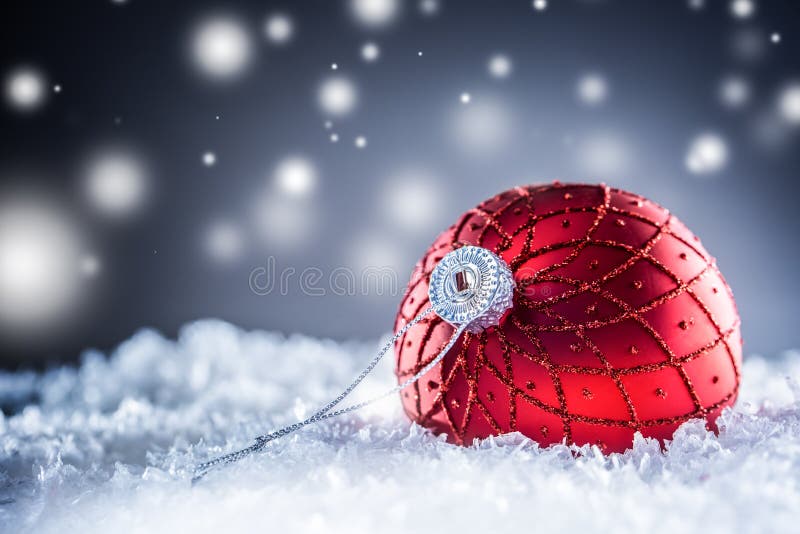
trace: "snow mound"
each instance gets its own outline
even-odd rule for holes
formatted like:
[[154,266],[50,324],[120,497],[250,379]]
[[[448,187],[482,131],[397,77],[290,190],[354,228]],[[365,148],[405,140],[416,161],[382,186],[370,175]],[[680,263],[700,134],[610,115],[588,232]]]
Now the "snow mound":
[[[488,439],[468,448],[450,445],[407,421],[394,398],[363,412],[313,426],[267,446],[264,452],[212,473],[193,487],[189,481],[193,464],[249,444],[254,436],[301,417],[339,392],[376,351],[379,343],[343,343],[260,332],[245,332],[219,321],[202,321],[186,326],[176,342],[142,330],[109,356],[87,352],[78,368],[62,367],[43,373],[0,374],[0,401],[7,416],[0,416],[0,532],[265,532],[490,532],[773,532],[794,530],[800,519],[800,354],[790,352],[773,361],[754,356],[746,360],[739,404],[721,415],[719,437],[706,431],[699,420],[683,424],[665,452],[654,441],[638,438],[632,450],[605,457],[596,448],[541,447],[517,434]],[[364,384],[357,397],[366,397],[393,385],[390,355]]]

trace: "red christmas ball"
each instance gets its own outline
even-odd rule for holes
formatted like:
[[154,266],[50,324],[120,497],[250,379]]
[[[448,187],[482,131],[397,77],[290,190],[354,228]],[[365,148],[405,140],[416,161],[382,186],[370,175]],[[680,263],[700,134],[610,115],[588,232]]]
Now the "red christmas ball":
[[[597,445],[605,452],[620,452],[630,447],[635,432],[664,441],[682,423],[693,418],[705,418],[711,428],[723,407],[734,404],[738,392],[741,357],[740,322],[731,290],[697,237],[666,209],[638,195],[600,185],[555,185],[519,187],[499,194],[461,216],[457,223],[441,234],[417,264],[399,310],[395,327],[400,328],[428,306],[428,278],[437,262],[450,251],[467,244],[488,248],[507,261],[517,284],[512,308],[496,326],[479,333],[465,332],[441,362],[400,396],[406,413],[413,420],[458,444],[471,444],[473,439],[517,431],[544,445],[562,442]],[[409,378],[437,356],[455,329],[433,314],[405,334],[395,345],[398,381]]]

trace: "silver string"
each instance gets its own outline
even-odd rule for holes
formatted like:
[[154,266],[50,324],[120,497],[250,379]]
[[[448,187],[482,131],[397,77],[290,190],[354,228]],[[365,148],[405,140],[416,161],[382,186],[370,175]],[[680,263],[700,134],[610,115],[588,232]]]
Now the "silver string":
[[417,381],[439,363],[449,351],[466,328],[466,324],[458,327],[440,353],[420,371],[400,384],[381,394],[367,400],[335,411],[330,411],[352,392],[377,365],[392,346],[408,330],[432,312],[433,308],[429,307],[400,329],[381,349],[377,354],[354,380],[338,396],[323,407],[307,418],[267,434],[256,437],[253,444],[245,448],[199,464],[195,467],[192,482],[197,482],[214,467],[234,463],[264,448],[269,442],[292,433],[308,425],[355,411],[399,392]]

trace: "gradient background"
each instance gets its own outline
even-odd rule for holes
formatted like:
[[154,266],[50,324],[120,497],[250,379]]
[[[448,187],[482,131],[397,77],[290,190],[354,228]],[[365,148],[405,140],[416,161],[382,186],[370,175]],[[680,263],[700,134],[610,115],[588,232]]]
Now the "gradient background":
[[[436,14],[425,14],[417,1],[399,2],[400,14],[379,28],[360,25],[346,1],[310,0],[292,2],[4,1],[0,71],[4,76],[20,65],[34,65],[47,79],[48,98],[34,112],[21,112],[4,99],[0,119],[0,208],[35,197],[72,224],[81,241],[77,255],[97,258],[99,272],[75,278],[74,264],[47,271],[72,290],[69,302],[43,320],[0,324],[0,361],[5,368],[77,359],[84,348],[111,349],[141,327],[154,327],[172,336],[186,321],[217,316],[241,326],[340,338],[375,338],[390,330],[401,294],[304,296],[295,276],[286,294],[255,295],[249,288],[250,273],[274,256],[277,269],[319,267],[326,275],[336,267],[392,266],[398,273],[401,292],[415,262],[438,232],[479,201],[514,185],[554,180],[604,182],[648,196],[671,210],[702,238],[734,290],[742,317],[746,353],[774,354],[799,345],[798,214],[799,126],[780,114],[780,93],[800,77],[800,4],[793,0],[756,2],[752,17],[734,17],[729,1],[550,0],[545,11],[535,10],[529,1],[439,1]],[[150,191],[137,214],[108,218],[93,208],[83,187],[88,160],[109,147],[126,150],[143,166]],[[205,19],[232,16],[249,36],[252,58],[240,75],[227,81],[205,76],[191,57],[192,34]],[[727,163],[716,172],[698,175],[687,169],[686,158],[692,139],[707,131],[720,136],[728,146]],[[275,166],[289,155],[301,156],[316,169],[316,183],[304,198],[288,198],[275,184]],[[317,103],[319,84],[332,75],[348,77],[358,90],[357,107],[344,117],[330,117]],[[264,36],[264,20],[276,10],[290,15],[295,29],[291,42],[278,47]],[[586,73],[597,73],[607,82],[608,98],[590,107],[575,92]],[[748,102],[732,107],[720,100],[720,85],[727,76],[738,76],[752,89]],[[513,72],[504,80],[490,76],[486,61],[500,52],[513,62]],[[209,246],[209,232],[221,220],[229,230],[225,255]],[[380,45],[379,60],[365,63],[359,50],[367,40]],[[214,151],[217,164],[205,167],[202,154]],[[369,144],[359,150],[353,140],[363,135]],[[15,259],[0,249],[0,262]]]

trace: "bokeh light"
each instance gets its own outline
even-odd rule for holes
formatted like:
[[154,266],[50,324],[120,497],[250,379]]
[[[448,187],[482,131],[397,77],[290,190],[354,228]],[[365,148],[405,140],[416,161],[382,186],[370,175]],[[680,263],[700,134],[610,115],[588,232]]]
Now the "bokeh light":
[[17,111],[26,112],[32,111],[38,109],[45,101],[47,94],[47,84],[44,75],[37,69],[30,67],[18,67],[10,72],[7,76],[5,82],[5,94],[8,104]]
[[[389,235],[373,231],[368,231],[356,236],[351,242],[349,246],[348,256],[345,260],[346,264],[358,270],[374,268],[391,268],[402,277],[406,277],[409,270],[402,247]],[[362,273],[356,273],[358,279]]]
[[774,110],[762,111],[753,118],[750,130],[751,136],[760,146],[769,150],[778,150],[784,148],[789,140],[792,127],[779,113]]
[[537,11],[543,11],[547,8],[548,4],[547,0],[533,0],[532,3],[533,8]]
[[265,191],[255,197],[255,201],[252,210],[252,218],[256,234],[264,239],[273,251],[285,252],[303,250],[316,229],[317,213],[309,199],[281,195],[277,195],[270,191]]
[[378,60],[380,56],[380,48],[376,43],[372,42],[366,42],[361,48],[361,57],[365,62],[372,63]]
[[749,83],[744,77],[731,75],[723,79],[719,84],[718,93],[720,101],[724,106],[733,109],[741,108],[749,102],[751,94],[751,88]]
[[241,23],[230,17],[216,17],[205,20],[194,31],[192,39],[192,52],[195,63],[203,73],[213,78],[228,79],[235,77],[242,73],[251,60],[252,52],[251,39]]
[[88,161],[85,166],[84,187],[84,193],[90,204],[99,212],[107,216],[123,218],[138,212],[146,202],[150,189],[149,178],[146,166],[142,159],[129,149],[119,148],[109,148],[95,153]]
[[330,115],[339,117],[347,115],[353,111],[357,104],[358,94],[357,90],[353,82],[348,78],[341,76],[333,76],[324,80],[319,87],[318,92],[318,102],[321,109],[326,113]]
[[633,150],[623,136],[613,131],[596,131],[588,134],[580,139],[576,147],[577,164],[579,172],[587,179],[594,181],[604,180],[611,182],[619,180],[629,172],[633,156]]
[[703,175],[715,173],[721,170],[727,164],[729,151],[725,140],[719,135],[715,133],[703,133],[695,138],[691,143],[686,154],[685,163],[687,169],[692,173],[698,175]]
[[735,59],[740,61],[752,63],[761,60],[765,55],[767,48],[768,40],[764,31],[758,28],[750,27],[746,27],[733,32],[730,44],[732,53]]
[[204,237],[204,247],[206,252],[211,259],[216,262],[226,264],[234,262],[241,258],[244,248],[244,239],[242,231],[238,225],[231,221],[225,220],[217,220],[210,224],[206,229]]
[[435,231],[434,225],[437,214],[442,211],[442,203],[446,201],[447,197],[443,192],[438,179],[429,171],[422,169],[407,169],[393,174],[385,183],[379,199],[380,213],[394,226],[410,232]]
[[366,137],[362,135],[355,137],[354,143],[355,147],[359,149],[363,149],[367,147],[368,141]]
[[419,9],[422,14],[429,17],[438,14],[440,10],[441,6],[439,0],[419,0]]
[[401,11],[402,6],[399,0],[350,0],[349,5],[350,11],[355,20],[361,25],[367,28],[382,28],[389,25],[397,18]]
[[284,13],[276,13],[269,16],[265,22],[264,27],[264,32],[269,42],[276,45],[282,45],[286,44],[292,40],[294,32],[294,23],[291,17]]
[[704,8],[705,6],[705,0],[688,0],[688,5],[690,9],[696,10],[700,10]]
[[511,73],[513,69],[513,65],[511,60],[507,55],[498,53],[490,57],[487,67],[490,75],[494,78],[499,79],[507,78]]
[[17,198],[12,197],[0,199],[0,327],[7,336],[34,334],[35,329],[56,326],[77,302],[81,269],[80,254],[83,246],[80,234],[73,220],[62,210],[49,202],[36,198]]
[[576,93],[580,102],[587,106],[597,106],[605,102],[608,97],[609,91],[608,83],[606,79],[603,75],[596,73],[589,73],[580,77],[576,86]]
[[733,16],[738,19],[747,19],[753,16],[756,10],[756,6],[754,0],[731,0],[729,6],[730,11]]
[[202,156],[202,162],[206,167],[210,167],[215,165],[217,161],[217,158],[215,153],[211,151],[206,151]]
[[87,278],[94,278],[99,275],[102,267],[100,260],[95,254],[86,254],[81,257],[79,267],[82,275]]
[[277,189],[281,192],[294,197],[303,197],[307,196],[313,192],[317,183],[317,171],[315,166],[311,160],[303,156],[292,155],[281,160],[276,166],[274,172],[274,178]]
[[781,90],[778,100],[778,108],[781,118],[787,123],[794,126],[800,125],[800,82],[792,82]]
[[501,100],[489,97],[482,97],[478,99],[470,98],[470,105],[459,105],[455,111],[449,123],[450,133],[457,146],[470,155],[482,157],[494,154],[507,145],[512,136],[513,124],[512,115],[506,104]]

